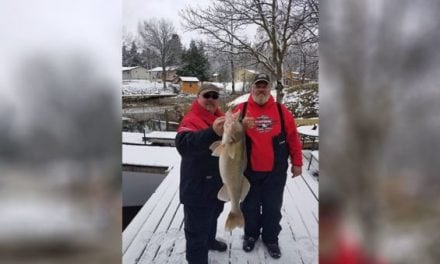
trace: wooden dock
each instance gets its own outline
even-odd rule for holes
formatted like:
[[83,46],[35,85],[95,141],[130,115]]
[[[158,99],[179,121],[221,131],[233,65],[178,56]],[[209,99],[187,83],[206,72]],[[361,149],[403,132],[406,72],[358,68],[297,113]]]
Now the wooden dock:
[[168,131],[153,131],[145,134],[141,133],[129,132],[122,132],[122,143],[126,145],[150,145],[171,146],[175,146],[175,142],[176,132]]
[[[225,220],[230,207],[229,203],[225,203],[225,208],[218,220],[217,238],[224,241],[228,244],[228,250],[224,252],[209,252],[209,263],[226,264],[244,263],[248,264],[269,263],[318,263],[318,180],[309,174],[312,173],[307,168],[309,154],[303,153],[304,159],[303,175],[293,179],[288,176],[282,210],[283,217],[281,222],[282,228],[279,238],[279,242],[283,257],[277,260],[271,259],[260,239],[252,252],[247,253],[242,250],[242,241],[243,229],[236,229],[231,232],[225,232],[224,227]],[[179,201],[179,194],[178,190],[179,182],[180,157],[175,148],[167,148],[169,154],[165,157],[169,164],[170,171],[155,192],[145,204],[123,233],[123,264],[148,263],[187,263],[185,259],[185,241],[183,229],[183,208]],[[150,152],[145,149],[147,161],[149,156],[156,156],[154,152]]]

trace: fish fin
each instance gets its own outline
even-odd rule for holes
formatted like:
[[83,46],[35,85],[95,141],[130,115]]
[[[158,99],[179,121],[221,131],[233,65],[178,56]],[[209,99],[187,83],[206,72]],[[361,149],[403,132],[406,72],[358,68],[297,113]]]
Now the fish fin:
[[232,231],[234,228],[239,227],[244,227],[244,219],[243,215],[241,211],[240,211],[236,213],[232,212],[230,212],[226,220],[225,227],[226,230],[228,231]]
[[223,185],[221,189],[219,191],[217,197],[220,200],[226,202],[230,201],[230,199],[229,194],[225,185]]
[[228,152],[227,152],[229,157],[232,159],[236,158],[235,157],[236,152],[234,147],[230,147],[229,149],[228,147]]
[[215,150],[221,143],[221,141],[219,140],[214,142],[210,145],[209,149],[212,151],[216,151]]
[[247,178],[243,176],[242,186],[241,191],[240,197],[240,201],[244,201],[244,200],[250,189],[250,184]]
[[[212,156],[214,156],[219,157],[222,153],[224,149],[224,145],[221,144],[221,141],[217,141],[213,143],[210,147],[210,149],[213,151]],[[215,147],[214,145],[215,143]]]

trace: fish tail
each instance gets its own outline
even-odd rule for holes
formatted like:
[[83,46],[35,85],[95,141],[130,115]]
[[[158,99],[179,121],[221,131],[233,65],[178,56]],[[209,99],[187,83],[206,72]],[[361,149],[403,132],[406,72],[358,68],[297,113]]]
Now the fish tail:
[[239,212],[230,212],[226,220],[225,227],[226,230],[228,231],[232,231],[234,228],[239,227],[244,227],[244,218],[242,213],[241,211]]

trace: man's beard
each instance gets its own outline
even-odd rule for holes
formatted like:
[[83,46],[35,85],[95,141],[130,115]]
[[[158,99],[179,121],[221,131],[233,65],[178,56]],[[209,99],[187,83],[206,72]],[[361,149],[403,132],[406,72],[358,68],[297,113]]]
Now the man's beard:
[[252,97],[254,101],[255,102],[259,105],[264,105],[268,100],[270,95],[260,94],[256,95],[252,95]]

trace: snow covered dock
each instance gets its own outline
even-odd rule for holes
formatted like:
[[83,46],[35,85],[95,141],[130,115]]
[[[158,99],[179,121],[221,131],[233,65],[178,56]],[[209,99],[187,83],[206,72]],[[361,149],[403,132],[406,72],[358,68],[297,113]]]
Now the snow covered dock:
[[[136,146],[123,146],[124,164],[131,164],[150,166],[167,164],[170,172],[145,204],[123,233],[123,264],[145,263],[186,263],[185,256],[185,241],[183,229],[183,209],[179,201],[179,192],[178,194],[180,157],[175,148],[171,147]],[[312,173],[307,168],[309,154],[303,153],[304,159],[303,175],[294,179],[288,177],[284,197],[282,225],[280,237],[280,245],[282,252],[282,257],[274,261],[268,254],[260,239],[257,243],[255,249],[250,253],[245,253],[242,249],[243,229],[236,229],[231,232],[225,232],[224,227],[225,219],[230,207],[229,203],[225,203],[225,208],[218,220],[217,238],[224,241],[228,244],[228,252],[209,252],[209,263],[227,264],[244,263],[248,264],[269,263],[318,263],[318,181],[308,173]]]
[[128,145],[145,145],[158,144],[163,145],[174,146],[174,142],[177,132],[165,131],[153,131],[145,134],[141,133],[129,132],[122,132],[122,143]]

